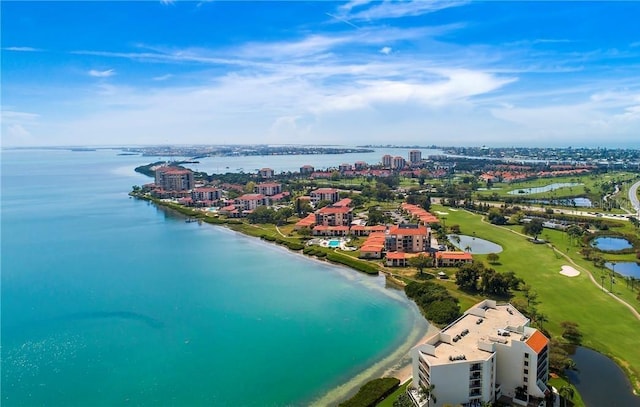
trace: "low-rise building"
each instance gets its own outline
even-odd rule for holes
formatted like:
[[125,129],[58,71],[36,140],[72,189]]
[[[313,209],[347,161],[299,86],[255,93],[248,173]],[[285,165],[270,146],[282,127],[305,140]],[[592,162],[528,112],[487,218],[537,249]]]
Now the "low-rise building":
[[302,165],[304,166],[300,167],[300,174],[303,175],[308,175],[312,174],[315,170],[313,166],[309,165]]
[[468,252],[456,251],[435,251],[436,263],[437,267],[450,267],[459,266],[463,264],[467,264],[473,262],[472,254]]
[[353,220],[353,209],[347,206],[337,206],[329,205],[320,209],[315,213],[317,225],[332,226],[350,226]]
[[258,176],[262,178],[273,178],[274,176],[274,170],[270,168],[263,168],[258,171]]
[[261,194],[267,196],[271,196],[279,194],[282,192],[282,183],[267,182],[265,183],[261,183],[257,184],[254,188],[254,192],[257,194]]
[[201,187],[192,189],[191,194],[191,198],[195,201],[199,202],[204,201],[215,201],[219,200],[222,196],[222,192],[219,188],[205,187]]
[[321,201],[327,201],[331,203],[336,203],[339,199],[339,193],[337,189],[331,188],[318,188],[310,193],[311,201],[314,205]]
[[414,224],[403,224],[390,227],[389,234],[386,239],[385,246],[387,252],[395,251],[409,253],[426,252],[430,246],[430,231],[426,226]]
[[[412,359],[413,382],[409,394],[416,405],[436,407],[447,405],[471,406],[494,402],[502,397],[524,406],[533,402],[540,405],[549,391],[547,387],[549,358],[549,340],[539,331],[529,326],[529,320],[510,304],[498,305],[494,300],[484,300],[471,308],[455,321],[411,351]],[[430,389],[433,385],[434,400],[423,399],[418,392],[420,388]]]
[[242,211],[251,211],[255,209],[260,206],[267,205],[269,204],[269,198],[261,194],[245,194],[235,199],[235,204],[238,209]]

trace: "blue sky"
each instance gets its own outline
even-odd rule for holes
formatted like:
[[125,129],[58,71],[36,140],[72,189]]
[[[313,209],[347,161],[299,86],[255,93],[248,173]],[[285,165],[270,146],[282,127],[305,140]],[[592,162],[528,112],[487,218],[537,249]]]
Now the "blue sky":
[[596,146],[640,148],[640,2],[559,2],[375,1],[357,0],[349,2],[304,1],[102,2],[1,2],[2,146],[235,143],[481,145],[502,146]]

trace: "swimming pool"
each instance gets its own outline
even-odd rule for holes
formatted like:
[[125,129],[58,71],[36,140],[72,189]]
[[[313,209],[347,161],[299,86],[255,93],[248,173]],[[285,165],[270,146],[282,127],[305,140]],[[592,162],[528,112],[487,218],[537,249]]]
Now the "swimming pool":
[[340,247],[341,241],[338,239],[332,239],[328,241],[328,246],[332,248],[336,248]]

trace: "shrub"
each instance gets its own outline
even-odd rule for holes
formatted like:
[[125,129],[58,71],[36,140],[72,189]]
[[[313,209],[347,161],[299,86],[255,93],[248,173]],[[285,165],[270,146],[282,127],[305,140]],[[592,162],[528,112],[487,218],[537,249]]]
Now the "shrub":
[[342,403],[339,404],[340,407],[373,407],[380,401],[390,394],[399,386],[400,382],[397,378],[379,378],[368,382],[361,387],[356,395]]

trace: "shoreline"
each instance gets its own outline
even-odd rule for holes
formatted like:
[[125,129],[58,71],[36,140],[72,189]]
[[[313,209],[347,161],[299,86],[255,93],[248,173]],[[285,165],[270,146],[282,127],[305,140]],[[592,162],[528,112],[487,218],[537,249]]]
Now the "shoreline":
[[[316,406],[336,405],[354,395],[362,385],[371,380],[381,377],[394,377],[400,380],[401,385],[412,378],[412,365],[409,353],[414,347],[422,343],[440,329],[435,326],[422,315],[416,303],[405,295],[406,300],[414,316],[413,325],[409,334],[403,342],[389,354],[350,378],[344,383],[325,392],[321,396],[310,401],[309,405]],[[351,273],[367,276],[368,274],[355,269],[343,264],[336,263],[305,254],[300,251],[291,250],[274,242],[269,242],[236,229],[226,223],[211,223],[204,221],[213,226],[220,226],[229,231],[260,242],[269,243],[273,246],[280,247],[293,255],[298,255],[310,260],[342,269]],[[153,203],[158,206],[186,217],[190,215],[175,210],[171,207],[155,200],[144,197],[133,195],[133,196]],[[378,272],[386,279],[392,277],[383,272]],[[194,211],[185,207],[196,215],[200,211]]]

